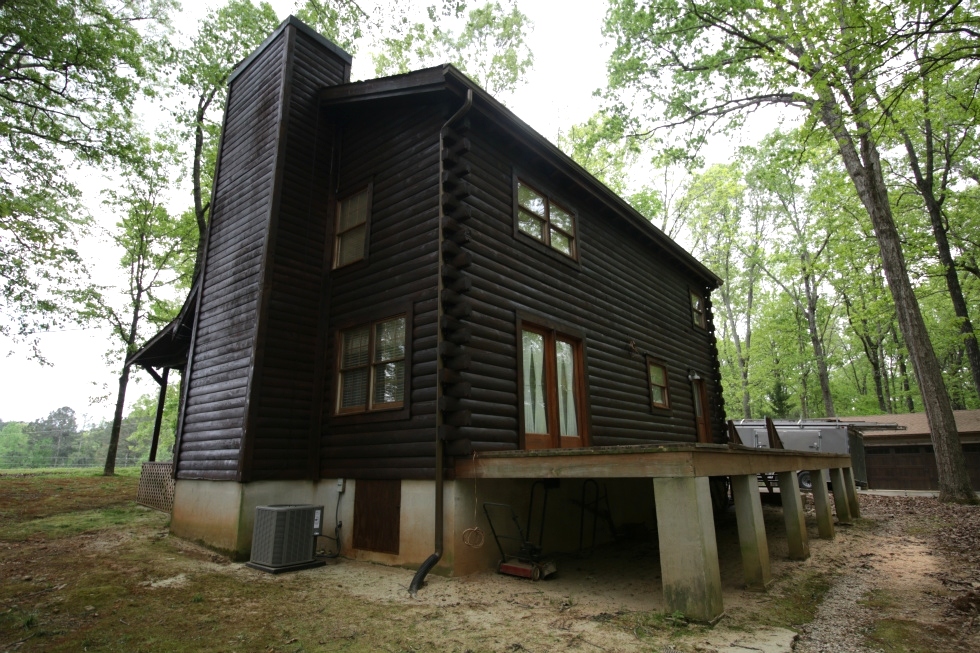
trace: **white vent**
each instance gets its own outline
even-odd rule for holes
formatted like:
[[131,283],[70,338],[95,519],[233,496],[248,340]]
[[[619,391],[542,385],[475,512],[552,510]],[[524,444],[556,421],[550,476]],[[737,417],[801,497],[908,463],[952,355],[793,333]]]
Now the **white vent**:
[[257,507],[255,518],[250,562],[264,567],[277,568],[309,563],[314,560],[314,538],[323,510],[323,506],[303,505],[271,505]]

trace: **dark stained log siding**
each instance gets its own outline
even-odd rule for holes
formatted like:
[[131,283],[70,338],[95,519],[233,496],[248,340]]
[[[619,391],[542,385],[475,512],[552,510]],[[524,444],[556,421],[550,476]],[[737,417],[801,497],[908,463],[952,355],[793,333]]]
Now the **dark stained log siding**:
[[288,20],[232,77],[217,171],[202,294],[198,311],[180,426],[177,477],[186,479],[239,480],[311,477],[310,452],[315,453],[318,410],[313,406],[317,379],[318,310],[323,272],[326,212],[317,177],[330,174],[319,167],[329,163],[330,134],[318,129],[317,93],[324,87],[349,80],[349,60],[293,18]]
[[259,284],[263,247],[272,200],[280,94],[282,86],[282,62],[286,46],[286,35],[282,32],[255,61],[236,78],[230,89],[224,133],[219,160],[204,277],[181,428],[177,478],[232,479],[237,478],[259,300]]
[[[329,368],[323,388],[323,419],[320,456],[321,477],[382,478],[432,478],[435,458],[435,404],[437,227],[438,213],[438,130],[448,114],[442,105],[416,105],[410,108],[380,109],[336,117],[341,136],[338,178],[334,182],[340,193],[347,193],[372,183],[368,260],[331,271],[326,290],[330,313],[324,358]],[[405,409],[388,413],[382,412],[336,416],[337,338],[341,329],[405,312],[409,313]],[[328,229],[332,250],[333,212]]]
[[328,190],[333,143],[333,126],[321,118],[317,97],[321,88],[346,82],[345,62],[328,52],[305,32],[296,30],[293,35],[286,71],[290,82],[285,99],[277,203],[272,222],[262,321],[243,469],[243,480],[312,478],[315,474],[319,426],[319,385],[323,371],[319,321],[324,273],[329,268],[327,222],[330,198]]
[[[706,382],[709,397],[715,398],[717,381],[712,357],[713,335],[693,325],[689,296],[691,288],[705,293],[706,282],[692,274],[630,225],[584,193],[528,151],[502,145],[509,139],[492,131],[492,127],[479,121],[471,134],[472,150],[467,158],[474,170],[468,179],[473,191],[467,202],[477,212],[467,223],[473,238],[465,247],[473,254],[474,265],[466,271],[473,279],[473,288],[467,294],[474,311],[466,321],[475,335],[468,346],[473,364],[462,376],[472,384],[472,395],[460,404],[472,411],[472,425],[461,427],[449,450],[459,456],[474,450],[518,448],[519,434],[516,319],[519,311],[529,323],[535,315],[584,334],[591,426],[587,443],[595,446],[665,442],[689,442],[697,440],[688,370],[696,370]],[[514,234],[513,172],[577,213],[579,265],[543,245]],[[662,411],[650,410],[645,353],[667,364],[671,409]],[[723,416],[719,403],[712,401],[712,430],[716,440],[722,440]],[[631,351],[631,341],[640,355]]]

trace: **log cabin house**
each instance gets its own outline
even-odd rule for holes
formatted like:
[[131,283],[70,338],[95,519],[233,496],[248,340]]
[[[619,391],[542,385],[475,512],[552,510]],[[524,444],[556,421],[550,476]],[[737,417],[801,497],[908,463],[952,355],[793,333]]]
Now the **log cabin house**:
[[[432,567],[454,575],[492,567],[498,555],[491,541],[481,549],[463,544],[464,530],[488,527],[478,507],[486,500],[511,504],[524,517],[534,479],[564,478],[549,507],[543,546],[559,551],[581,546],[582,519],[597,520],[598,492],[585,507],[585,479],[601,479],[604,516],[614,523],[648,523],[659,527],[665,592],[672,607],[709,621],[722,613],[708,477],[755,473],[728,445],[710,298],[720,279],[603,185],[451,65],[352,84],[349,55],[291,16],[232,74],[216,173],[205,265],[191,302],[171,331],[184,334],[182,401],[173,466],[176,481],[171,530],[243,558],[249,551],[256,505],[310,502],[327,506],[327,532],[336,505],[344,555],[393,564]],[[768,583],[768,559],[757,491],[753,500],[746,479],[741,495],[756,553],[748,583]],[[807,468],[815,456],[771,451],[760,469]],[[846,461],[830,456],[823,467],[846,469]],[[148,348],[130,361],[148,363]]]

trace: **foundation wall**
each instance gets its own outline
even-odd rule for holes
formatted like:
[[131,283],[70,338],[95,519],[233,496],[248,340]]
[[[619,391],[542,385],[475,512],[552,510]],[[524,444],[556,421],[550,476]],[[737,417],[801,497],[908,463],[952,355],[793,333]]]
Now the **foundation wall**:
[[[434,481],[402,480],[399,554],[352,549],[356,480],[346,479],[342,493],[335,478],[318,481],[265,481],[242,484],[234,482],[186,480],[177,481],[171,530],[174,535],[202,543],[241,560],[249,558],[256,506],[280,504],[311,504],[324,506],[323,536],[333,537],[336,523],[340,521],[341,556],[415,569],[434,551]],[[469,480],[446,481],[444,489],[444,554],[434,573],[461,575],[492,569],[501,558],[483,508],[485,501],[512,506],[522,529],[535,544],[540,540],[545,553],[575,553],[580,549],[610,541],[614,535],[606,519],[598,517],[593,531],[593,512],[585,510],[583,527],[582,497],[583,479],[563,479],[558,487],[549,491],[543,533],[541,529],[541,507],[545,491],[539,486],[536,494],[530,534],[526,530],[533,479]],[[601,510],[609,509],[618,534],[654,533],[653,491],[648,479],[605,479],[598,482]],[[493,524],[500,535],[519,536],[507,508],[492,509]],[[475,528],[482,532],[482,546],[469,546],[463,541],[466,530]],[[518,539],[503,540],[506,553],[517,551]],[[333,553],[335,543],[321,538],[317,547]],[[479,544],[480,533],[472,533],[471,544]],[[585,502],[592,503],[592,488],[588,490]]]

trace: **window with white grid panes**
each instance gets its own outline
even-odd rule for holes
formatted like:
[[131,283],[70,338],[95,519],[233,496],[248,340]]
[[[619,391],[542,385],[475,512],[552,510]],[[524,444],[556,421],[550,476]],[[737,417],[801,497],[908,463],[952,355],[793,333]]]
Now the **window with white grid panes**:
[[519,178],[517,184],[517,210],[518,230],[571,258],[577,258],[576,245],[576,229],[574,217],[571,212]]

